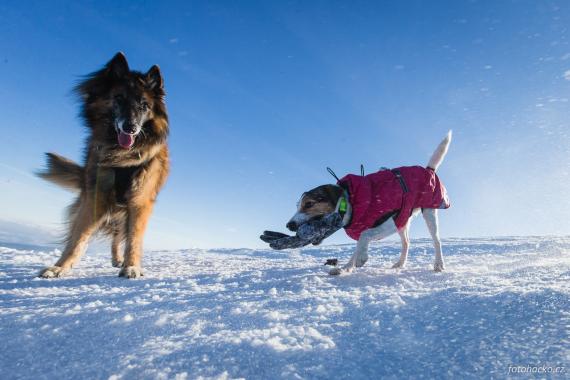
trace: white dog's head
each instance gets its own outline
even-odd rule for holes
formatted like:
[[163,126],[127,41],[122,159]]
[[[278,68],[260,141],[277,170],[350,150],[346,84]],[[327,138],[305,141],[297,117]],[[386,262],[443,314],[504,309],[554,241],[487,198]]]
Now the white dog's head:
[[343,194],[344,192],[342,188],[336,185],[328,184],[330,185],[322,185],[317,187],[302,194],[297,206],[297,211],[285,226],[289,229],[294,232],[298,230],[299,226],[304,224],[311,220],[314,220],[322,217],[335,211],[339,199]]

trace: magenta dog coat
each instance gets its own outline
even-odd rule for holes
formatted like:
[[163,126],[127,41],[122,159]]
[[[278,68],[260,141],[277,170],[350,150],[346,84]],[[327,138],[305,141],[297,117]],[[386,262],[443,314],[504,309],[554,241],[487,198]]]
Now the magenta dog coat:
[[383,170],[364,176],[349,174],[339,180],[337,184],[348,191],[350,204],[352,208],[351,222],[345,227],[346,233],[353,239],[358,240],[362,232],[379,224],[378,222],[385,220],[394,213],[396,226],[399,230],[405,227],[414,208],[438,208],[445,209],[451,206],[444,186],[433,169],[416,166],[410,167],[401,167],[390,170]]

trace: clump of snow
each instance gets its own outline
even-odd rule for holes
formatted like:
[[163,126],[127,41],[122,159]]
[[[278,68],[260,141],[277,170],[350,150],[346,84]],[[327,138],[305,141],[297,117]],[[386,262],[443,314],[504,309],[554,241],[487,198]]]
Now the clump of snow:
[[118,278],[107,253],[87,255],[68,277],[43,281],[34,277],[41,268],[54,262],[59,253],[52,250],[24,250],[0,246],[0,368],[13,378],[157,378],[174,379],[215,378],[334,378],[340,376],[350,378],[431,378],[436,377],[465,378],[508,377],[509,366],[565,366],[570,356],[570,237],[469,239],[444,239],[445,273],[434,273],[431,240],[413,241],[406,270],[389,269],[399,256],[400,244],[389,242],[371,245],[369,263],[352,274],[332,278],[321,271],[323,260],[337,256],[342,264],[347,261],[355,245],[313,247],[284,253],[267,250],[197,250],[146,252],[145,275],[139,282]]

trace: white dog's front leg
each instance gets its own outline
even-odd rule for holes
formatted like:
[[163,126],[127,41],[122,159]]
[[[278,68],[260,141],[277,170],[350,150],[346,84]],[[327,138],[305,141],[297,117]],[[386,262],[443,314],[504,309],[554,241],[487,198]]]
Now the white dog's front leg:
[[366,261],[368,257],[367,252],[370,240],[363,232],[357,243],[356,249],[347,264],[340,268],[338,267],[333,268],[329,273],[332,275],[339,275],[342,273],[349,273],[353,271],[357,266],[359,267],[363,265]]
[[397,228],[393,219],[390,217],[387,221],[376,227],[367,230],[362,233],[357,243],[357,246],[355,251],[348,263],[341,268],[333,268],[329,273],[332,275],[338,275],[342,273],[348,273],[353,271],[357,267],[363,266],[368,259],[368,249],[370,241],[375,240],[379,240],[389,236],[397,232]]

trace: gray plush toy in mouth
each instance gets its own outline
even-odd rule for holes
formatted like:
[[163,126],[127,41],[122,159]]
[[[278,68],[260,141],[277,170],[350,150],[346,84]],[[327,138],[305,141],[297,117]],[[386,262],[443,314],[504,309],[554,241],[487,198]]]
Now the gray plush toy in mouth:
[[343,223],[343,218],[337,211],[326,215],[322,218],[311,220],[299,226],[296,235],[292,236],[283,233],[272,231],[265,231],[260,237],[264,242],[269,243],[270,247],[277,250],[292,248],[299,248],[309,244],[318,245],[325,239],[341,228]]

